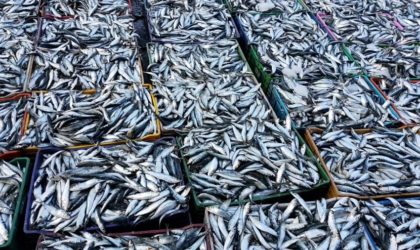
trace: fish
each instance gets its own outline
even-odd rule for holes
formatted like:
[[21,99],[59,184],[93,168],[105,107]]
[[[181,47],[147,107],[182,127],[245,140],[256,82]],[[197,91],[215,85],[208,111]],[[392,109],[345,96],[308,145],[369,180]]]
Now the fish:
[[419,82],[411,81],[407,79],[402,78],[398,78],[395,80],[379,79],[379,85],[381,89],[390,100],[395,106],[401,116],[403,121],[408,124],[412,123],[416,124],[420,123],[420,86]]
[[137,49],[128,47],[119,47],[106,49],[100,48],[90,48],[70,51],[60,50],[56,51],[54,50],[38,48],[34,59],[33,71],[27,84],[29,90],[80,90],[99,89],[103,88],[107,85],[111,85],[121,81],[130,84],[143,84],[142,72]]
[[37,18],[38,12],[39,1],[35,0],[16,0],[18,1],[10,0],[5,0],[0,3],[0,13],[2,17],[7,17],[8,19],[21,20],[28,18]]
[[378,98],[365,79],[361,77],[349,77],[344,76],[337,78],[320,78],[298,79],[294,80],[286,78],[273,80],[273,84],[287,106],[290,117],[294,121],[296,126],[301,127],[315,126],[327,129],[335,128],[339,129],[346,128],[368,128],[378,126],[383,126],[390,122],[397,122],[391,106],[387,107]]
[[8,101],[1,101],[0,104],[0,153],[4,153],[11,150],[15,149],[20,139],[23,122],[24,117],[27,103],[25,98],[19,98],[14,100]]
[[183,183],[176,146],[172,138],[165,138],[154,142],[136,141],[130,141],[125,144],[106,147],[96,146],[96,147],[74,150],[66,150],[60,149],[54,152],[43,154],[40,168],[36,170],[37,174],[31,195],[29,227],[36,230],[42,230],[50,232],[73,232],[83,230],[93,226],[97,227],[100,231],[105,232],[108,225],[117,224],[124,226],[134,226],[145,222],[156,221],[160,223],[168,218],[188,210],[188,196],[190,188]]
[[43,19],[41,30],[41,35],[38,47],[48,49],[56,49],[62,51],[66,51],[78,49],[95,48],[105,48],[136,47],[133,23],[133,18],[129,16],[123,17],[119,17],[111,15],[103,15],[91,17],[86,14],[81,14],[75,19],[55,19]]
[[266,0],[262,1],[258,0],[227,0],[232,9],[238,12],[242,12],[257,11],[262,13],[265,12],[281,12],[279,13],[285,12],[292,13],[301,10],[303,10],[303,6],[297,2],[293,0]]
[[387,198],[384,200],[379,202],[373,200],[365,201],[361,213],[366,221],[366,225],[373,237],[377,249],[416,249],[420,247],[420,241],[418,235],[420,229],[418,216],[418,212],[420,208],[420,203],[418,199],[399,199]]
[[155,233],[152,235],[144,235],[122,234],[110,236],[98,233],[93,234],[88,232],[74,233],[59,237],[43,236],[37,248],[41,250],[55,249],[57,250],[64,249],[77,249],[82,248],[99,245],[101,248],[108,249],[116,248],[121,249],[158,249],[167,250],[174,249],[203,250],[207,250],[206,233],[202,228],[191,227],[184,229],[174,229],[159,233]]
[[16,212],[16,208],[19,191],[23,181],[23,172],[21,167],[18,163],[16,166],[4,160],[0,160],[0,245],[3,245],[9,241],[12,227],[17,225],[11,224],[15,221],[13,219]]
[[224,249],[367,249],[372,249],[364,232],[363,216],[360,212],[361,201],[352,198],[324,199],[313,201],[305,201],[298,195],[294,193],[294,199],[288,203],[263,204],[259,205],[249,203],[239,206],[230,206],[210,207],[206,209],[207,223],[210,228],[212,242],[215,250]]
[[190,130],[183,140],[182,153],[187,163],[189,174],[190,184],[200,203],[204,206],[209,206],[223,203],[227,200],[237,201],[248,200],[262,200],[269,196],[288,192],[308,189],[313,187],[321,181],[316,161],[312,158],[305,155],[307,149],[306,144],[301,144],[298,137],[291,129],[290,125],[284,124],[277,119],[263,120],[248,118],[245,122],[228,125],[197,128]]
[[24,92],[24,86],[27,79],[26,75],[30,59],[30,54],[34,51],[33,35],[35,34],[37,27],[37,20],[32,21],[20,20],[3,16],[0,19],[0,48],[1,53],[0,58],[0,97],[8,96],[22,92]]
[[313,139],[320,153],[320,156],[324,161],[339,192],[347,195],[370,196],[409,193],[416,193],[420,191],[420,166],[418,163],[420,159],[420,137],[415,127],[400,130],[381,127],[377,127],[370,132],[362,134],[352,129],[348,130],[327,131],[321,134],[313,134]]
[[264,13],[254,12],[238,13],[238,19],[244,32],[249,44],[255,45],[255,49],[266,72],[274,78],[279,77],[294,79],[329,77],[337,78],[341,75],[350,76],[360,74],[361,70],[360,66],[348,59],[346,55],[342,52],[342,46],[338,43],[333,41],[329,38],[327,33],[323,31],[311,17],[309,13],[302,12],[290,13],[283,13],[280,15],[264,15]]
[[66,147],[83,144],[92,144],[142,138],[149,135],[158,133],[158,126],[156,112],[150,92],[145,87],[134,85],[124,88],[117,85],[110,85],[94,94],[85,93],[78,91],[57,91],[34,93],[28,104],[28,111],[30,115],[29,124],[18,146],[24,148],[32,146],[43,147],[49,146]]
[[[191,10],[194,6],[194,2],[196,1],[188,0],[146,0],[145,3],[147,10],[151,9],[152,7],[164,5],[173,6],[178,6],[182,7],[186,10]],[[197,0],[196,2],[201,2]]]
[[163,5],[151,7],[148,11],[148,21],[150,25],[150,32],[152,41],[156,41],[168,43],[179,43],[204,42],[215,41],[223,39],[235,39],[237,35],[236,28],[231,15],[227,10],[223,3],[218,3],[210,1],[201,1],[200,6],[190,10],[180,6],[171,6]]
[[104,14],[108,15],[125,16],[131,15],[131,7],[128,1],[122,0],[90,0],[86,1],[68,0],[50,0],[46,4],[45,9],[46,15],[51,15],[55,17],[65,17],[72,16],[70,17],[86,14],[89,16],[104,15]]
[[259,84],[252,75],[240,75],[226,74],[214,79],[200,80],[192,80],[184,79],[180,77],[163,81],[156,79],[152,79],[154,86],[154,92],[158,102],[159,116],[163,129],[168,130],[180,130],[182,131],[205,126],[217,126],[234,122],[244,121],[250,118],[264,120],[274,116],[268,102],[262,92]]
[[221,74],[239,73],[251,73],[248,65],[245,59],[241,54],[239,44],[234,40],[221,40],[213,43],[193,44],[152,43],[148,44],[148,53],[150,56],[150,63],[146,72],[155,79],[159,79],[163,81],[173,78],[177,78],[178,75],[184,78],[194,79],[198,80],[205,79],[209,77],[216,78]]

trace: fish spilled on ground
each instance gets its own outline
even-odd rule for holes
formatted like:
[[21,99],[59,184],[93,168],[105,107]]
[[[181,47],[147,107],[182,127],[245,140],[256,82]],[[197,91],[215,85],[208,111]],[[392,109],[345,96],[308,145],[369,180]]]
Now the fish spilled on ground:
[[324,128],[362,128],[378,126],[384,126],[385,122],[395,121],[395,118],[391,115],[389,102],[385,103],[382,106],[371,89],[365,79],[361,77],[355,78],[342,77],[337,79],[322,78],[318,79],[301,79],[293,80],[286,78],[272,80],[287,105],[289,113],[292,119],[298,127],[316,126]]
[[365,134],[359,134],[353,130],[349,131],[338,130],[321,134],[313,134],[314,140],[327,167],[332,175],[334,181],[339,191],[348,195],[359,195],[363,196],[370,195],[392,194],[405,193],[413,193],[420,192],[420,136],[418,133],[418,128],[398,130],[396,129],[378,128],[373,131]]
[[109,15],[113,15],[124,16],[131,15],[131,7],[128,5],[129,1],[125,0],[89,0],[85,1],[75,0],[48,0],[46,3],[45,11],[47,15],[52,15],[56,17],[60,17],[75,16],[86,14],[89,16],[103,15],[105,14]]
[[405,123],[411,123],[420,124],[420,81],[411,81],[401,78],[395,80],[379,79],[379,86],[384,93],[389,97],[391,101],[399,112],[402,118]]
[[0,160],[0,245],[2,245],[8,241],[10,233],[13,223],[13,218],[15,214],[15,208],[19,191],[22,181],[23,173],[19,165],[16,166],[11,164],[4,160]]
[[305,156],[306,150],[305,144],[300,144],[298,137],[290,130],[280,125],[278,121],[268,121],[248,118],[246,122],[210,128],[200,128],[191,130],[184,139],[183,152],[189,166],[191,185],[201,203],[206,206],[220,203],[226,200],[264,199],[265,197],[287,192],[312,188],[321,180],[316,163],[312,158]]
[[38,246],[38,250],[50,250],[54,249],[58,250],[69,249],[78,249],[95,248],[105,249],[150,250],[154,249],[167,250],[207,250],[206,233],[200,228],[190,228],[188,229],[178,229],[168,230],[167,232],[151,235],[135,235],[131,234],[127,235],[122,234],[118,236],[110,236],[99,234],[93,234],[86,232],[79,234],[74,234],[58,237],[54,237],[44,236],[41,240]]
[[327,200],[323,199],[315,202],[306,202],[298,195],[294,194],[295,198],[290,203],[266,205],[252,205],[248,203],[242,206],[229,206],[225,203],[219,207],[211,207],[207,209],[208,221],[215,250],[228,249],[316,249],[320,250],[335,249],[370,249],[368,243],[359,211],[359,201],[347,198]]
[[147,89],[133,84],[132,88],[127,89],[109,85],[100,92],[93,94],[89,94],[77,91],[55,91],[44,93],[35,93],[29,102],[28,106],[30,117],[29,125],[22,139],[19,143],[21,147],[33,146],[43,147],[48,146],[65,147],[83,144],[90,144],[121,141],[121,140],[142,138],[148,135],[157,133],[158,129],[156,114],[151,95]]
[[135,47],[135,37],[133,29],[133,20],[130,16],[124,17],[120,17],[109,15],[103,15],[96,17],[91,17],[84,15],[80,15],[75,19],[53,20],[45,19],[42,24],[41,37],[38,47],[57,50],[65,50],[91,48],[116,48],[128,46]]
[[0,102],[0,154],[10,150],[14,148],[18,142],[21,135],[21,130],[22,130],[24,114],[25,114],[26,99],[20,97],[20,99],[4,102]]
[[57,51],[42,49],[38,49],[34,61],[34,71],[31,76],[28,86],[30,90],[76,90],[99,89],[116,82],[125,82],[129,84],[142,84],[141,70],[137,50],[130,47],[120,47],[109,49],[93,48],[68,51]]
[[167,80],[177,78],[175,74],[185,78],[200,80],[204,80],[208,77],[217,78],[222,74],[231,73],[246,73],[250,72],[246,62],[239,52],[239,44],[233,40],[222,40],[209,44],[189,44],[151,43],[148,47],[148,53],[151,55],[149,69],[151,74],[156,79]]
[[71,151],[64,150],[43,154],[42,163],[38,171],[33,190],[33,203],[31,204],[30,227],[34,229],[58,232],[69,231],[75,231],[92,226],[97,226],[103,233],[107,226],[115,224],[126,225],[132,225],[156,219],[161,223],[164,219],[185,211],[188,207],[188,200],[189,188],[183,184],[181,171],[173,139],[169,138],[152,142],[140,142],[130,141],[126,144],[108,147],[96,147]]
[[10,19],[4,16],[0,18],[0,52],[1,50],[0,59],[0,97],[22,92],[24,91],[24,86],[26,79],[26,75],[30,57],[30,53],[32,53],[34,48],[33,37],[37,29],[37,20],[24,20]]
[[183,7],[169,6],[165,5],[153,7],[148,11],[149,22],[151,28],[150,32],[153,41],[176,43],[183,43],[202,42],[217,41],[223,39],[233,39],[237,35],[235,25],[231,16],[223,4],[210,1],[203,1],[200,7],[197,7],[191,10],[187,10]]
[[174,79],[169,79],[164,82],[157,80],[152,80],[154,87],[154,91],[158,100],[159,114],[160,121],[165,129],[186,129],[197,128],[205,126],[221,125],[236,122],[245,121],[250,118],[261,120],[265,120],[272,116],[269,105],[261,91],[260,86],[252,76],[248,75],[222,75],[215,79],[200,80]]

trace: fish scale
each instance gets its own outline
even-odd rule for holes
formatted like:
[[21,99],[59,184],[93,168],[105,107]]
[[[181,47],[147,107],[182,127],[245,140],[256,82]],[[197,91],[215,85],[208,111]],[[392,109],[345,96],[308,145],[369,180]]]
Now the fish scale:
[[[126,144],[107,147],[97,147],[72,151],[63,150],[42,155],[42,163],[39,169],[32,195],[34,199],[31,205],[30,229],[60,232],[76,231],[92,226],[97,226],[103,233],[107,225],[118,223],[127,223],[131,225],[156,219],[160,222],[167,217],[170,217],[187,209],[189,188],[183,184],[174,145],[172,140],[163,139],[155,142],[130,142]],[[154,194],[145,196],[148,192]],[[62,182],[66,185],[58,185]]]

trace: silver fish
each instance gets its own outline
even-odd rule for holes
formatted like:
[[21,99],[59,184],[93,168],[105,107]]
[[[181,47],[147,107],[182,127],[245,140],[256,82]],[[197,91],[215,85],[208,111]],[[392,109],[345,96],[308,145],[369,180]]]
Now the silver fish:
[[401,78],[395,80],[379,79],[379,86],[384,93],[389,97],[391,101],[399,112],[402,118],[405,123],[411,123],[420,124],[420,85],[418,81],[411,81]]
[[0,102],[0,154],[10,150],[14,149],[19,140],[21,133],[26,104],[26,100],[23,98],[19,99],[5,102]]
[[4,160],[0,160],[0,245],[2,245],[8,241],[11,230],[16,208],[17,198],[19,194],[19,190],[22,183],[23,172],[19,165],[16,166],[11,164]]
[[95,17],[90,17],[85,14],[83,14],[74,19],[55,20],[43,19],[41,30],[41,35],[38,47],[50,49],[65,50],[92,48],[102,48],[135,47],[135,37],[133,25],[133,18],[129,17],[120,17],[109,15],[102,15]]
[[217,4],[211,1],[203,1],[201,5],[191,10],[187,10],[183,7],[169,6],[164,5],[153,7],[148,11],[148,16],[151,29],[150,30],[152,41],[179,43],[204,42],[215,41],[223,39],[232,39],[236,37],[236,27],[230,14],[225,7],[224,4]]
[[273,115],[270,111],[270,107],[255,79],[250,75],[221,75],[217,79],[197,80],[190,80],[179,77],[175,79],[169,79],[163,82],[157,80],[152,80],[158,102],[159,112],[159,117],[164,129],[188,129],[206,126],[214,126],[243,121],[250,119],[266,120]]
[[259,12],[285,12],[292,13],[301,10],[303,10],[303,6],[294,0],[227,0],[232,9],[238,12],[258,11]]
[[310,188],[319,183],[320,179],[316,162],[311,158],[305,156],[306,146],[299,143],[298,137],[290,130],[284,127],[277,121],[265,121],[249,118],[246,122],[210,128],[200,128],[191,130],[184,138],[183,151],[190,173],[191,185],[201,203],[206,206],[220,203],[226,200],[231,199],[235,201],[249,199],[262,199],[267,196],[287,192],[306,189]]
[[267,205],[250,205],[250,203],[240,206],[223,206],[206,208],[207,222],[211,231],[211,237],[215,250],[228,249],[316,249],[322,250],[333,249],[371,249],[368,243],[368,239],[364,232],[363,218],[360,212],[360,204],[358,200],[346,198],[306,202],[299,196],[295,194],[295,198],[289,203],[278,203]]
[[96,147],[71,151],[63,150],[44,154],[33,189],[30,219],[30,228],[58,232],[75,231],[85,229],[91,226],[97,226],[103,233],[109,224],[131,225],[154,220],[161,222],[166,218],[170,217],[187,209],[189,188],[182,183],[182,175],[179,168],[179,161],[172,138],[151,142],[137,142],[131,141],[126,144],[108,147]]
[[415,193],[420,191],[420,167],[419,163],[420,159],[420,135],[409,129],[400,130],[383,128],[378,128],[373,131],[365,134],[359,134],[353,130],[349,131],[334,131],[321,134],[313,134],[314,140],[326,165],[333,177],[333,180],[340,192],[351,195],[352,194],[364,196],[369,195],[394,194],[405,193]]
[[59,147],[64,147],[85,144],[90,144],[119,141],[129,139],[141,138],[158,132],[157,121],[151,95],[147,89],[141,86],[133,85],[131,89],[126,89],[109,85],[101,91],[95,94],[87,94],[76,91],[54,91],[46,93],[34,94],[29,103],[30,120],[29,125],[24,135],[19,144],[20,147],[35,146],[41,147],[53,145]]
[[38,0],[4,0],[0,2],[0,13],[2,17],[6,17],[12,19],[18,20],[19,19],[32,18],[36,18],[38,14],[38,10],[39,2]]
[[202,228],[191,227],[186,229],[179,229],[167,230],[166,232],[156,233],[152,235],[144,235],[122,234],[110,236],[102,234],[92,234],[87,232],[83,232],[79,234],[72,234],[59,237],[43,236],[40,241],[37,249],[43,250],[56,249],[56,250],[69,249],[87,248],[92,245],[100,245],[101,249],[144,249],[179,250],[183,249],[188,250],[207,250],[206,233]]
[[28,90],[75,90],[98,89],[102,88],[107,85],[114,84],[121,81],[131,84],[142,84],[142,70],[139,61],[137,49],[126,47],[120,47],[109,49],[94,48],[66,51],[56,51],[38,48],[34,61],[34,68],[28,83]]
[[105,14],[112,15],[118,15],[122,16],[127,15],[131,15],[131,10],[127,0],[88,0],[84,1],[74,0],[49,0],[46,4],[45,10],[46,14],[52,15],[56,17],[77,16],[77,15],[86,14],[89,16],[101,15]]
[[30,58],[30,54],[34,50],[33,36],[37,28],[37,20],[29,21],[13,19],[9,19],[3,16],[0,20],[0,45],[1,49],[0,62],[0,96],[5,96],[18,93],[24,91],[24,86],[26,79],[27,70]]
[[250,73],[250,69],[239,51],[239,44],[233,40],[222,40],[211,44],[188,44],[152,43],[148,44],[148,52],[150,56],[149,73],[156,79],[160,79],[163,81],[173,78],[177,78],[176,75],[186,78],[200,80],[208,78],[206,77],[217,78],[220,74],[233,73]]
[[326,128],[338,128],[355,127],[362,128],[378,126],[383,126],[388,122],[396,121],[391,106],[386,107],[380,103],[364,78],[361,77],[355,78],[342,77],[337,79],[325,78],[314,78],[294,80],[286,78],[272,81],[286,104],[290,115],[292,119],[298,127],[316,126]]

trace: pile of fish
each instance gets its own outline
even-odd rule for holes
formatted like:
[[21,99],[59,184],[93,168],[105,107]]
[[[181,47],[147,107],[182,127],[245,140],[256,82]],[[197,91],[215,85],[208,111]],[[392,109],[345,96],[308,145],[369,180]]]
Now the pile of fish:
[[0,220],[0,245],[2,245],[8,241],[14,215],[17,199],[22,181],[23,173],[19,165],[15,166],[3,160],[0,160]]
[[142,74],[138,56],[137,49],[129,47],[120,47],[111,49],[93,48],[66,51],[44,50],[38,49],[34,59],[34,69],[27,87],[31,90],[76,90],[99,89],[117,83],[124,85],[138,85],[142,83]]
[[37,13],[40,1],[36,0],[2,0],[0,3],[0,16],[9,18],[17,20],[26,18],[37,17]]
[[151,8],[148,12],[151,36],[154,41],[177,43],[187,43],[217,41],[223,39],[233,39],[236,35],[236,27],[230,14],[223,4],[210,1],[203,1],[202,5],[191,10],[186,10],[184,7],[163,5]]
[[25,112],[26,100],[23,98],[10,101],[0,102],[0,154],[5,152],[14,148],[20,139],[24,116]]
[[417,124],[420,123],[420,81],[411,81],[403,78],[399,78],[395,80],[379,79],[379,85],[380,89],[389,97],[391,101],[395,106],[402,118],[406,123],[413,123]]
[[41,38],[38,47],[52,49],[62,50],[91,48],[116,48],[128,46],[135,46],[135,39],[133,29],[133,20],[130,16],[125,17],[121,17],[109,15],[103,15],[96,17],[90,17],[85,14],[79,16],[75,19],[66,19],[62,20],[58,19],[54,20],[44,19],[42,24],[41,33]]
[[382,249],[418,249],[420,246],[420,239],[419,235],[420,229],[419,219],[420,201],[418,198],[400,200],[390,199],[381,202],[371,201],[364,202],[362,213],[367,222],[367,226],[374,239],[377,248]]
[[297,136],[290,130],[284,127],[277,121],[265,121],[249,118],[247,122],[210,128],[199,128],[191,130],[185,138],[183,146],[183,153],[186,158],[189,167],[191,184],[200,202],[206,206],[220,203],[226,200],[263,199],[267,197],[281,193],[311,188],[318,184],[320,179],[316,162],[309,157],[305,156],[306,150],[305,144],[300,144]]
[[262,93],[260,86],[252,75],[220,75],[217,79],[197,80],[192,80],[182,79],[179,77],[161,82],[158,79],[153,81],[155,85],[154,91],[158,100],[159,117],[165,129],[187,129],[220,125],[227,124],[234,122],[245,121],[251,118],[261,120],[267,120],[272,114],[269,105]]
[[231,7],[234,11],[241,12],[255,11],[262,12],[285,12],[292,13],[299,10],[302,10],[302,6],[295,0],[228,0],[227,2]]
[[349,60],[342,51],[341,45],[331,41],[326,33],[322,31],[308,13],[298,12],[293,14],[283,13],[280,15],[267,15],[255,12],[239,13],[238,18],[242,25],[247,39],[250,44],[255,44],[258,52],[267,72],[276,77],[282,76],[292,79],[331,77],[335,78],[341,75],[353,75],[359,73],[359,69],[357,65]]
[[349,195],[369,196],[387,194],[410,193],[416,193],[420,192],[420,140],[419,127],[415,128],[402,130],[382,128],[377,128],[371,132],[360,134],[353,130],[347,131],[340,130],[318,134],[313,134],[313,139],[320,152],[320,154],[329,170],[338,189],[342,193]]
[[174,249],[203,250],[207,250],[206,233],[202,231],[202,228],[196,228],[192,227],[187,229],[178,229],[168,230],[167,232],[156,234],[150,236],[146,235],[123,235],[125,234],[111,236],[100,234],[93,234],[86,232],[81,233],[81,235],[74,234],[58,237],[54,237],[44,236],[40,241],[37,249],[42,250],[57,249],[55,250],[68,249],[85,249],[89,248],[114,249],[162,249],[167,250]]
[[33,40],[33,36],[37,29],[37,20],[20,20],[3,16],[4,17],[0,17],[0,93],[0,97],[18,93],[24,91],[24,87],[26,80],[27,70],[30,58],[30,53],[32,53],[34,47]]
[[289,203],[283,204],[277,203],[269,205],[250,205],[250,203],[239,207],[230,206],[226,203],[218,207],[207,208],[208,222],[215,250],[224,249],[369,249],[368,240],[364,233],[363,221],[359,212],[360,203],[356,200],[347,198],[327,200],[323,199],[315,202],[306,202],[299,196],[294,194],[295,198]]
[[37,177],[34,184],[30,206],[30,229],[59,232],[75,231],[93,226],[97,227],[103,232],[109,227],[117,225],[133,225],[152,220],[157,220],[161,222],[165,219],[184,212],[188,209],[188,200],[189,188],[183,184],[182,175],[180,171],[179,162],[173,139],[169,138],[153,142],[137,142],[131,141],[126,144],[108,147],[96,147],[71,151],[60,150],[56,152],[44,153],[42,157],[42,163],[37,171]]
[[46,2],[45,11],[47,15],[51,15],[55,17],[71,17],[85,14],[89,16],[104,15],[102,14],[113,15],[117,15],[124,16],[131,15],[131,6],[129,6],[129,1],[125,0],[88,0],[84,1],[76,0],[48,0]]
[[316,126],[326,128],[336,127],[337,128],[359,128],[372,127],[384,124],[395,119],[389,103],[382,105],[374,98],[374,93],[370,88],[364,78],[348,78],[344,77],[340,79],[331,79],[327,78],[313,79],[292,80],[288,78],[281,79],[281,82],[277,83],[277,79],[273,81],[287,106],[289,114],[298,127]]
[[83,144],[93,144],[97,143],[121,141],[121,140],[142,138],[149,135],[157,133],[158,129],[157,120],[151,95],[146,88],[133,85],[132,89],[121,88],[117,86],[108,86],[101,91],[95,94],[88,94],[76,91],[71,92],[67,91],[56,91],[45,93],[35,93],[29,102],[30,122],[25,134],[19,144],[23,147],[30,146],[36,146],[41,147],[48,146],[65,147]]
[[148,51],[150,58],[149,72],[155,79],[159,79],[163,81],[170,79],[176,79],[177,75],[185,79],[205,80],[208,78],[218,78],[220,74],[237,73],[246,73],[250,72],[246,62],[239,50],[239,44],[234,40],[223,40],[212,43],[198,44],[189,44],[151,43],[148,47]]

